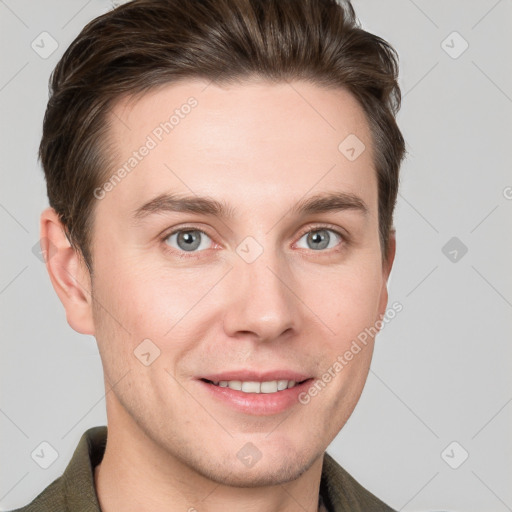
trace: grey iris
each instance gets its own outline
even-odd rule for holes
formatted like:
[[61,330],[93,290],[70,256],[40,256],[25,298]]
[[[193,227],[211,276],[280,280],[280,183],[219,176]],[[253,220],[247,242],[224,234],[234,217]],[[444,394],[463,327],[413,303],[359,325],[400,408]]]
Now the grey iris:
[[185,231],[179,233],[177,237],[177,243],[182,250],[189,251],[193,251],[199,247],[201,240],[201,234],[197,231]]
[[322,229],[324,230],[313,231],[309,233],[307,238],[308,244],[312,241],[312,248],[316,250],[325,249],[328,245],[330,240],[330,236],[328,230]]

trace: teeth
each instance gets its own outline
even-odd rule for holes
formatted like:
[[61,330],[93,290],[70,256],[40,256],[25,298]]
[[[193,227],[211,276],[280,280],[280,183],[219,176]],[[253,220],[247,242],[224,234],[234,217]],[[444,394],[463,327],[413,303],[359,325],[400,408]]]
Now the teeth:
[[278,388],[277,381],[270,381],[266,382],[262,382],[260,392],[263,393],[274,393],[278,391]]
[[227,386],[232,389],[237,390],[242,390],[242,382],[240,381],[228,381]]
[[282,390],[287,389],[288,385],[288,381],[286,380],[278,380],[277,382],[277,386],[278,390]]
[[246,393],[260,393],[261,389],[261,382],[248,381],[246,382],[242,382],[242,386],[241,390]]
[[225,381],[213,382],[213,384],[222,387],[230,387],[228,388],[248,393],[273,393],[294,387],[296,385],[296,381],[292,380],[278,380],[261,382],[253,381],[238,381],[234,380],[232,381]]

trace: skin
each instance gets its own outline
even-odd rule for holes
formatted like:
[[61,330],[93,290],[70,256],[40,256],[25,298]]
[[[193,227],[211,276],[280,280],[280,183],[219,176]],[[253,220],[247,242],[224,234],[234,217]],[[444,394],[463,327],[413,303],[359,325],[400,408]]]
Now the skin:
[[[259,370],[289,368],[320,378],[363,330],[382,318],[388,302],[387,281],[395,255],[395,237],[391,236],[387,263],[383,263],[379,239],[377,189],[370,132],[362,109],[350,93],[301,82],[273,84],[259,81],[221,87],[194,79],[148,92],[137,101],[120,100],[111,114],[111,135],[119,166],[144,143],[148,134],[192,95],[199,103],[104,199],[96,200],[92,250],[94,274],[92,280],[78,253],[71,248],[54,211],[49,207],[41,215],[41,237],[51,240],[57,251],[46,263],[51,281],[65,308],[69,325],[78,332],[95,336],[104,368],[109,437],[103,462],[95,468],[95,481],[102,511],[209,511],[241,510],[254,512],[316,510],[324,451],[349,418],[361,394],[371,363],[373,340],[307,405],[297,403],[282,413],[266,416],[243,414],[212,398],[196,380],[197,376],[241,368]],[[139,206],[163,192],[201,195],[222,200],[238,211],[233,219],[179,212],[160,213],[135,224],[130,216]],[[289,211],[299,200],[323,192],[347,192],[357,195],[368,207],[368,215],[351,209],[299,217]],[[172,228],[183,227],[207,231],[200,248],[186,253],[174,237],[161,240]],[[327,223],[348,237],[341,239],[332,231],[329,249],[313,250],[306,233],[321,229]],[[349,161],[337,148],[348,134],[356,134],[367,148],[355,161]],[[246,263],[235,250],[248,235],[258,241],[264,251],[253,263]],[[147,337],[160,349],[160,356],[147,367],[134,356],[134,349]],[[245,467],[235,454],[250,441],[263,455],[252,468]]]

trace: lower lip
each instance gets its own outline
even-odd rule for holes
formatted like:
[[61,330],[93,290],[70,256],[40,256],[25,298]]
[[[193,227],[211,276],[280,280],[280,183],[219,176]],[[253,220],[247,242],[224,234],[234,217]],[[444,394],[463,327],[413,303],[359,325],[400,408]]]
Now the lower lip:
[[300,393],[308,389],[313,379],[308,379],[302,383],[291,388],[273,393],[247,393],[226,387],[221,387],[201,380],[197,380],[214,398],[227,404],[234,409],[246,414],[258,415],[260,416],[277,414],[286,410],[299,402],[298,397]]

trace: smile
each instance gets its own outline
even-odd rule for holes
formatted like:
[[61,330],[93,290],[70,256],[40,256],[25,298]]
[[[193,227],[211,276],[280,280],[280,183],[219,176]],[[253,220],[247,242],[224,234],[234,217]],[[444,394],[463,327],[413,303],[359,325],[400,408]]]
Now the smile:
[[196,380],[208,397],[221,406],[237,411],[246,415],[267,416],[281,413],[300,404],[298,397],[301,393],[306,391],[314,379],[303,374],[295,372],[267,372],[268,375],[258,375],[253,372],[241,371],[223,375],[210,375],[209,378],[203,377]]
[[263,393],[268,394],[275,393],[289,389],[301,384],[303,381],[297,383],[293,380],[276,380],[259,382],[257,381],[248,381],[232,380],[228,381],[224,380],[216,382],[204,379],[204,381],[219,387],[228,388],[246,393]]

